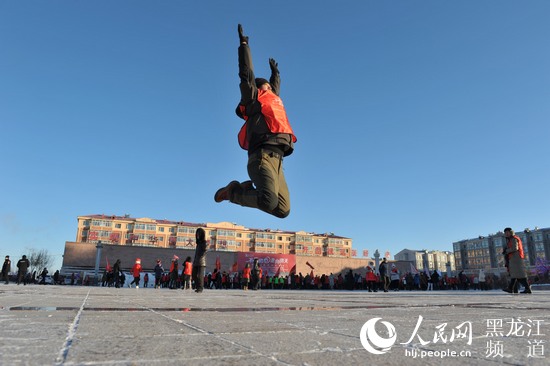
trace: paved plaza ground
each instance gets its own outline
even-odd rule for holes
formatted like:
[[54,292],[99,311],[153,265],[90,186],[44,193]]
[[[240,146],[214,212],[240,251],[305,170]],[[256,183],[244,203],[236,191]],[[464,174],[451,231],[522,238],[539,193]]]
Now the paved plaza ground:
[[550,365],[550,291],[535,288],[533,294],[510,295],[500,291],[454,291],[369,293],[365,291],[206,290],[201,294],[180,290],[24,285],[0,285],[0,365],[354,365]]

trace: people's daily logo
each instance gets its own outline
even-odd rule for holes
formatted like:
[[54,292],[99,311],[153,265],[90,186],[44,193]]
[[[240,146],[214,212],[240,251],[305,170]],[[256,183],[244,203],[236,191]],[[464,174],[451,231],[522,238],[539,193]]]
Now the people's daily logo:
[[383,318],[374,318],[367,321],[362,327],[360,333],[360,339],[364,348],[371,353],[376,354],[383,354],[389,351],[396,341],[397,335],[395,328],[392,324],[386,321],[380,321],[386,328],[389,338],[384,338],[379,335],[376,330],[376,323]]
[[[506,343],[513,343],[517,347],[518,341],[524,340],[525,353],[527,358],[545,358],[545,346],[547,342],[543,328],[544,320],[540,319],[510,318],[488,318],[484,323],[480,322],[465,321],[455,326],[446,322],[434,326],[433,321],[423,325],[424,318],[419,314],[415,327],[407,341],[397,343],[397,334],[395,326],[379,317],[373,318],[364,323],[360,331],[360,340],[363,347],[369,352],[376,355],[382,355],[389,352],[395,344],[403,347],[406,357],[418,358],[435,357],[441,358],[454,357],[472,357],[472,352],[468,347],[472,345],[474,338],[474,322],[486,334],[476,337],[486,344],[485,358],[490,359],[505,357]],[[407,329],[405,335],[410,333]]]

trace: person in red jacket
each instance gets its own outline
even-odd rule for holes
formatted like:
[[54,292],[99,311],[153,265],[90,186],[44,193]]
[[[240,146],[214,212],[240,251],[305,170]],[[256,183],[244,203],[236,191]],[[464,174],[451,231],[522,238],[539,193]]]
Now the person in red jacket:
[[378,281],[378,278],[371,266],[367,266],[366,271],[366,281],[368,292],[377,292],[377,287],[376,285]]
[[519,236],[515,235],[514,231],[510,228],[505,228],[504,232],[506,240],[506,246],[503,252],[504,253],[511,281],[508,287],[502,290],[509,293],[517,293],[519,285],[520,284],[524,286],[524,291],[521,293],[528,294],[533,293],[527,279],[527,275],[524,260],[525,256],[522,242]]
[[294,149],[294,144],[297,140],[289,123],[283,103],[279,96],[280,80],[278,65],[274,59],[269,59],[271,74],[270,80],[255,77],[251,53],[248,43],[249,37],[245,36],[241,24],[238,28],[240,43],[238,53],[241,99],[236,111],[237,115],[245,121],[238,135],[239,146],[248,152],[248,160],[247,169],[250,180],[244,182],[232,181],[226,186],[219,189],[214,196],[215,202],[221,202],[225,200],[247,207],[256,208],[279,218],[286,218],[290,212],[290,196],[283,170],[283,157],[291,155]]
[[250,281],[251,273],[251,269],[249,263],[247,263],[244,268],[242,277],[243,279],[242,284],[243,282],[243,290],[248,290],[248,288]]
[[136,285],[136,289],[139,288],[140,276],[140,274],[142,271],[141,261],[140,258],[137,258],[131,270],[131,272],[133,276],[134,279],[133,280],[130,284],[130,286],[135,283]]

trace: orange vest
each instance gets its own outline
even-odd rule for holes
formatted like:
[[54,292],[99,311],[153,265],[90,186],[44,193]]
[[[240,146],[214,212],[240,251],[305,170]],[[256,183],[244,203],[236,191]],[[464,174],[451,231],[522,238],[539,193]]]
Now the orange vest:
[[[520,258],[524,259],[525,258],[524,253],[522,242],[520,238],[517,236],[515,235],[511,238],[507,239],[507,244],[508,248],[511,248],[511,239],[514,238],[517,240],[518,246],[518,250],[520,257]],[[513,253],[509,253],[508,256],[509,259],[511,257]]]
[[192,262],[185,262],[184,273],[184,275],[191,275],[192,273],[192,269],[193,265]]
[[[289,122],[282,101],[279,96],[278,96],[270,90],[258,90],[258,100],[261,105],[261,112],[271,133],[277,134],[282,133],[291,134],[293,142],[297,141]],[[245,122],[239,131],[238,138],[239,144],[244,150],[248,150],[249,144],[247,137],[247,121]],[[239,107],[242,115],[245,120],[248,121],[248,117],[245,113],[245,106],[241,105]]]

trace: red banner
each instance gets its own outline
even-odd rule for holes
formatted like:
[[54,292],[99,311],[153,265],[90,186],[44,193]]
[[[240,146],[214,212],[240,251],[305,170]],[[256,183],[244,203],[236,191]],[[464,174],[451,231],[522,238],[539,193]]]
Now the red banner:
[[280,275],[284,276],[288,275],[293,267],[295,267],[296,261],[294,255],[247,252],[238,252],[238,270],[242,271],[248,262],[252,268],[254,259],[257,258],[264,275],[272,276],[280,269]]

